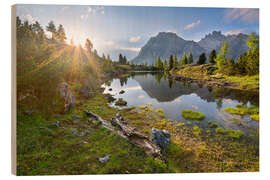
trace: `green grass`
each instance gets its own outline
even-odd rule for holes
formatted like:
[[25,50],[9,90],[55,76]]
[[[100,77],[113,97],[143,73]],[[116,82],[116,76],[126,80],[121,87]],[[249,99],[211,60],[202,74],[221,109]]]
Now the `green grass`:
[[199,135],[200,135],[202,131],[196,124],[193,128],[193,133],[198,136]]
[[224,75],[223,77],[229,82],[234,83],[239,83],[239,88],[242,89],[258,89],[259,87],[259,75],[249,76],[228,76]]
[[118,67],[122,68],[120,69],[128,70],[132,70],[131,66],[129,65],[118,65]]
[[[220,74],[220,75],[215,76],[215,81],[225,82],[234,84],[234,86],[230,88],[245,90],[253,90],[258,91],[259,87],[259,75],[247,76],[249,75],[243,76],[232,76],[224,75]],[[199,79],[206,80],[206,79],[210,80],[210,75],[214,75],[218,72],[214,70],[213,69],[217,66],[208,64],[203,64],[205,65],[188,65],[184,66],[180,69],[174,72],[173,71],[169,72],[173,75],[178,75],[195,79]]]
[[216,127],[216,133],[219,134],[225,135],[229,137],[229,138],[238,139],[242,137],[244,135],[242,131],[238,130],[228,129],[223,129],[222,127],[218,127],[217,129]]
[[219,126],[217,122],[214,120],[209,120],[208,122],[208,126],[211,128],[215,128]]
[[158,108],[157,110],[156,108],[156,112],[160,117],[164,118],[162,117],[165,117],[164,110],[160,108]]
[[[259,108],[255,106],[252,106],[248,107],[244,105],[240,105],[240,104],[235,107],[236,108],[228,107],[224,108],[224,112],[225,111],[231,114],[241,115],[245,115],[250,114],[251,119],[256,120],[254,121],[259,121]],[[234,120],[233,118],[232,120]]]
[[252,117],[250,118],[256,121],[259,121],[259,114],[253,114],[249,117]]
[[[77,126],[67,115],[60,119],[59,119],[61,127],[57,128],[54,124],[55,120],[47,120],[40,114],[36,114],[32,116],[26,116],[20,113],[19,112],[18,117],[17,147],[18,157],[17,171],[18,175],[35,175],[66,174],[97,174],[120,173],[153,173],[170,172],[165,163],[159,160],[147,156],[142,149],[133,145],[115,133],[91,123],[89,124],[84,118]],[[89,135],[82,137],[70,134],[76,129],[79,132],[86,130],[79,128],[84,125],[86,129],[90,131]],[[98,161],[98,157],[102,157],[106,155],[110,155],[110,159],[106,164],[102,164]],[[62,128],[64,125],[65,129]]]
[[206,117],[205,116],[203,113],[195,111],[189,110],[182,110],[182,115],[185,119],[196,120],[202,120]]
[[238,130],[234,130],[231,129],[227,130],[228,136],[229,137],[234,139],[238,139],[242,137],[244,135],[242,131]]
[[226,130],[221,127],[217,127],[219,128],[215,128],[217,129],[215,130],[217,134],[225,134],[226,132]]
[[[86,174],[131,173],[152,173],[191,172],[244,171],[251,170],[256,171],[258,166],[253,147],[247,148],[238,142],[229,140],[238,136],[237,132],[231,132],[226,129],[224,135],[214,136],[212,140],[205,139],[201,129],[196,125],[190,128],[182,127],[185,124],[180,123],[180,128],[176,128],[172,122],[166,119],[159,120],[154,113],[150,113],[145,109],[140,114],[133,108],[126,108],[121,110],[107,106],[107,98],[97,93],[96,96],[86,101],[82,106],[78,107],[69,113],[57,118],[51,117],[48,118],[41,114],[35,113],[30,117],[18,112],[18,123],[17,127],[18,175],[49,175],[56,174],[60,175],[67,174]],[[119,111],[123,117],[132,127],[136,127],[139,131],[148,136],[150,135],[152,127],[168,130],[171,134],[171,138],[172,142],[169,146],[163,153],[164,161],[147,156],[143,150],[133,145],[113,132],[103,128],[86,117],[83,112],[85,110],[90,110],[102,117],[105,120],[110,120]],[[106,155],[110,155],[110,159],[106,164],[101,164],[97,159]],[[86,130],[91,131],[87,136],[81,137],[70,133],[77,130],[78,134]],[[220,164],[220,160],[216,160],[216,156],[222,154],[221,160],[225,162],[233,162],[231,163]],[[72,117],[78,115],[81,119],[77,124]],[[55,121],[60,121],[60,129],[55,126]],[[247,156],[242,157],[243,150]],[[211,144],[211,146],[206,145],[204,141]],[[222,142],[225,146],[219,146]],[[181,140],[177,139],[179,135]],[[178,136],[177,132],[181,132]],[[246,167],[242,169],[238,167]]]
[[225,111],[231,114],[243,115],[248,114],[248,108],[245,107],[241,108],[237,107],[235,108],[231,107],[228,107],[224,108]]

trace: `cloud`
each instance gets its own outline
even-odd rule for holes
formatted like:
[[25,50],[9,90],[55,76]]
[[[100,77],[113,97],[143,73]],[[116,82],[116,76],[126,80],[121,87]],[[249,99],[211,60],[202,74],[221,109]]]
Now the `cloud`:
[[88,7],[87,12],[88,10],[88,13],[94,14],[99,13],[103,15],[105,14],[104,6],[95,6],[91,7]]
[[21,15],[21,19],[25,21],[27,21],[31,24],[34,24],[37,20],[37,18],[34,18],[31,14],[27,14],[22,16]]
[[124,47],[120,48],[120,50],[131,51],[135,52],[139,52],[141,48],[132,47],[122,48]]
[[177,102],[182,102],[182,98],[180,97],[179,97],[174,100]]
[[241,33],[244,34],[249,34],[250,32],[250,31],[242,29],[234,29],[236,30],[232,30],[225,33],[226,36],[231,35],[237,35]]
[[200,24],[200,20],[197,21],[192,23],[185,26],[184,29],[185,30],[191,29],[199,25]]
[[198,108],[200,107],[196,105],[192,105],[192,108],[196,110],[200,109]]
[[226,10],[225,14],[225,18],[228,20],[235,20],[240,19],[241,21],[250,23],[257,22],[259,19],[259,9],[243,8],[234,8],[236,9],[232,9]]
[[145,98],[145,96],[143,95],[139,95],[138,98],[141,99]]
[[50,39],[51,37],[52,39],[52,33],[48,31],[45,31],[45,33],[46,37]]
[[88,7],[88,12],[91,13],[92,13],[93,9],[90,7]]
[[167,30],[167,32],[169,32],[177,34],[176,30]]
[[104,44],[107,46],[112,46],[116,44],[112,41],[106,41]]
[[60,10],[65,11],[67,10],[71,8],[67,6],[65,6]]
[[88,14],[83,14],[79,17],[83,20],[89,19],[88,18]]
[[127,91],[130,90],[138,90],[142,89],[141,86],[132,86],[134,87],[128,87],[123,89]]
[[141,37],[139,36],[135,36],[137,37],[133,37],[129,38],[128,42],[133,43],[138,42],[139,41]]

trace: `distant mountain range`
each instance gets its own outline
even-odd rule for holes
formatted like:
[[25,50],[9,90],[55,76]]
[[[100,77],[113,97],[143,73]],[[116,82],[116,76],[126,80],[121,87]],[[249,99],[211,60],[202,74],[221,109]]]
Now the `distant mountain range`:
[[131,61],[136,64],[140,64],[145,63],[150,64],[154,64],[155,60],[160,56],[163,60],[166,59],[168,60],[170,55],[175,55],[180,58],[186,53],[192,52],[195,62],[196,62],[200,54],[204,52],[206,53],[208,58],[209,53],[214,49],[217,51],[221,48],[222,44],[227,39],[229,44],[228,53],[228,57],[237,58],[242,54],[247,51],[246,41],[249,36],[241,33],[237,35],[225,35],[220,32],[222,31],[213,31],[212,33],[208,34],[198,42],[187,40],[185,40],[177,35],[176,33],[168,32],[160,32],[156,37],[151,37],[145,45],[141,49],[138,55]]

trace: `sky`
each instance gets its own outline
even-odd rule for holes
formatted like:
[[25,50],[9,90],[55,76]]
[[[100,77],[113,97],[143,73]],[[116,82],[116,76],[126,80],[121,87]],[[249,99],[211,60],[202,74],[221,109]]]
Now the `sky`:
[[99,6],[77,5],[24,5],[17,5],[16,13],[23,21],[27,20],[31,23],[38,21],[44,29],[52,19],[57,27],[59,24],[63,24],[67,37],[67,43],[69,43],[71,38],[74,38],[75,44],[84,46],[86,38],[89,38],[92,42],[99,55],[105,54],[109,54],[113,60],[117,60],[120,53],[124,54],[129,60],[134,58],[139,52],[141,47],[152,37],[157,35],[160,32],[174,32],[179,36],[186,40],[191,40],[198,41],[206,35],[215,30],[221,31],[224,35],[243,33],[249,34],[251,32],[255,32],[259,34],[259,9],[229,8],[203,8],[181,7],[154,7],[132,6]]

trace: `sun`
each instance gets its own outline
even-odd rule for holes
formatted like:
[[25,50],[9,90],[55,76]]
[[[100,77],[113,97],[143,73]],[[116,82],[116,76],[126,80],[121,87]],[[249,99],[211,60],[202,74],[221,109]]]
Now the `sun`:
[[82,45],[80,46],[84,46],[86,40],[87,39],[81,36],[73,36],[69,39],[69,43],[74,45],[78,46]]

